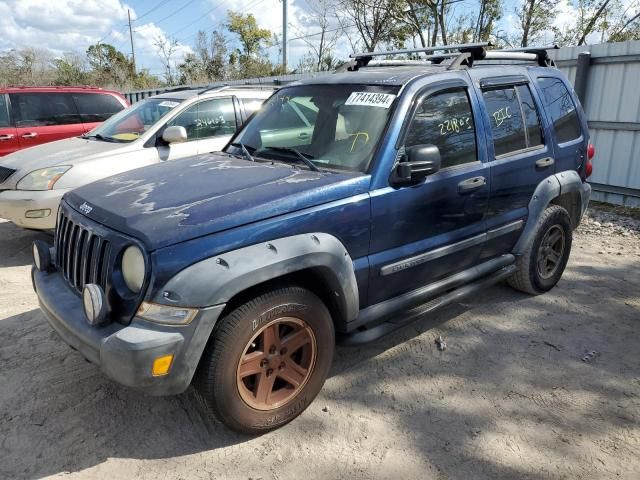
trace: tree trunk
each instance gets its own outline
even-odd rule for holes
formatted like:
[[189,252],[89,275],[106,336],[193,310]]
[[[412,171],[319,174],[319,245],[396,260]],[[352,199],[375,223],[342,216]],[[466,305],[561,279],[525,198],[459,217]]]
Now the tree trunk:
[[535,6],[535,0],[529,0],[528,8],[525,13],[525,17],[523,20],[523,33],[521,45],[523,48],[528,46],[529,35],[531,24],[531,22]]

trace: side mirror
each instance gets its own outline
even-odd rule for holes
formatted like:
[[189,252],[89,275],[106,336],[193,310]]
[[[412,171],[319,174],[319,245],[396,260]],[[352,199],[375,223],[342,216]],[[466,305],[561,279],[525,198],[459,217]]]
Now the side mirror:
[[406,149],[405,159],[399,162],[396,168],[396,174],[399,181],[412,182],[421,180],[428,176],[437,172],[441,167],[441,159],[438,147],[434,145],[416,145]]
[[164,131],[162,135],[162,139],[168,144],[185,142],[188,139],[186,129],[182,126],[168,126]]

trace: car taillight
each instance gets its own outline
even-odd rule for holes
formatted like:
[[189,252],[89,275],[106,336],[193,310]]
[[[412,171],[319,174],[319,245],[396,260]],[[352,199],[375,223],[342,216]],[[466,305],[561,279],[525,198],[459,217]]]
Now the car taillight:
[[595,147],[591,144],[589,144],[587,150],[587,159],[585,172],[586,176],[586,178],[588,178],[592,175],[593,169],[593,165],[592,160],[595,155]]

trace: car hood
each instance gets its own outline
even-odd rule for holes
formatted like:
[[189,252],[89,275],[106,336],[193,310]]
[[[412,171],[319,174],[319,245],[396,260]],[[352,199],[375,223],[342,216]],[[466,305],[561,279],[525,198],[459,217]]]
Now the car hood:
[[368,190],[370,177],[362,174],[308,171],[289,164],[252,162],[222,154],[209,154],[144,167],[83,186],[66,194],[65,199],[74,210],[87,212],[91,219],[142,241],[150,251],[201,236],[214,233],[365,192]]
[[4,166],[26,173],[42,168],[58,165],[72,165],[78,162],[116,154],[120,150],[128,148],[131,144],[116,143],[73,137],[36,146],[15,152],[0,159],[0,165]]

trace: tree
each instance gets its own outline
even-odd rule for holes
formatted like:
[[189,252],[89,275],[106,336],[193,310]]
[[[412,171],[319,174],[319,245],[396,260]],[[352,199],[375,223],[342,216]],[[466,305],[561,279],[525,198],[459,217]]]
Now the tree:
[[556,7],[556,2],[553,0],[521,0],[521,5],[515,9],[519,19],[519,26],[522,32],[520,43],[522,47],[526,47],[537,41],[542,33],[550,30],[554,17],[553,13]]
[[405,2],[400,0],[339,0],[340,13],[349,20],[341,24],[351,23],[357,31],[363,46],[364,50],[371,52],[381,44],[387,43],[396,46],[402,46],[412,31],[405,24],[397,21],[402,15]]
[[271,62],[266,58],[260,56],[264,48],[271,45],[272,34],[270,30],[258,27],[255,17],[251,14],[244,15],[233,11],[228,11],[228,22],[226,25],[230,32],[236,34],[242,49],[237,49],[230,54],[229,61],[230,67],[235,70],[240,78],[258,77],[271,75],[275,69]]
[[92,75],[88,69],[87,61],[87,57],[77,53],[69,52],[60,57],[53,60],[53,64],[55,69],[55,76],[54,83],[57,85],[85,85],[93,83]]
[[599,41],[603,43],[607,42],[640,39],[640,1],[636,0],[624,3],[619,0],[578,0],[570,4],[576,13],[571,22],[561,28],[557,26],[553,28],[556,43],[560,45],[582,45],[587,43],[589,37],[599,33]]
[[340,34],[342,33],[340,28],[336,28],[332,22],[333,14],[335,7],[331,0],[309,0],[308,5],[310,9],[308,20],[310,24],[319,27],[319,33],[309,37],[302,36],[302,40],[306,43],[310,50],[301,64],[308,63],[311,59],[314,64],[313,70],[317,71],[330,70],[334,68],[334,63],[333,52]]
[[93,71],[93,77],[96,84],[107,86],[121,88],[129,83],[132,79],[132,64],[124,54],[111,45],[102,43],[89,46],[86,52],[87,59]]
[[165,81],[168,86],[175,85],[174,68],[172,64],[177,45],[177,41],[161,36],[157,36],[154,42],[158,55],[162,59],[165,73]]
[[484,42],[489,41],[494,32],[495,24],[502,16],[502,4],[501,0],[481,0],[474,32],[473,39],[476,42]]

